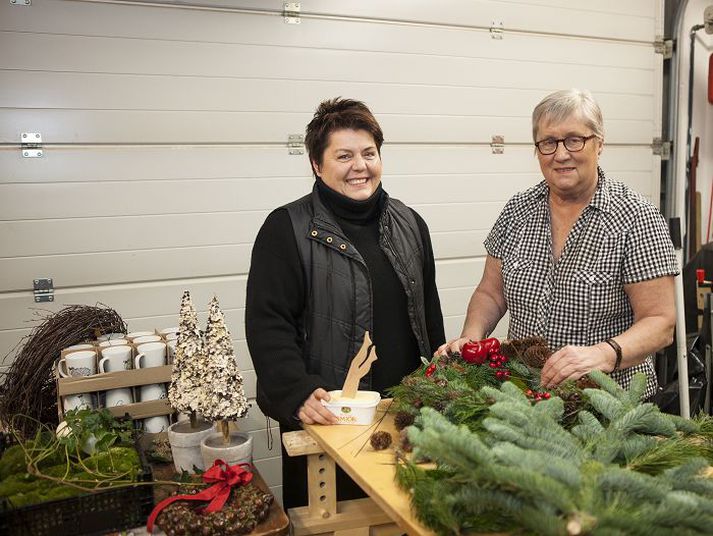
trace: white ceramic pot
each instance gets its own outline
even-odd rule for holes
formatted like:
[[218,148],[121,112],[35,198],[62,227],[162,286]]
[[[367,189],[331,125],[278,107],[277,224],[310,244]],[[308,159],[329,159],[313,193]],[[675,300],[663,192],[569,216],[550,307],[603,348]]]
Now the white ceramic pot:
[[204,465],[206,469],[210,468],[214,464],[215,460],[220,459],[231,465],[243,463],[252,463],[252,436],[246,433],[236,432],[230,432],[230,444],[224,445],[223,433],[214,433],[202,439],[200,446]]
[[194,466],[201,470],[205,470],[201,449],[201,440],[215,432],[213,425],[205,421],[198,421],[196,428],[191,428],[189,421],[184,420],[173,424],[168,429],[168,436],[175,468],[177,472],[188,471],[186,472],[194,474]]

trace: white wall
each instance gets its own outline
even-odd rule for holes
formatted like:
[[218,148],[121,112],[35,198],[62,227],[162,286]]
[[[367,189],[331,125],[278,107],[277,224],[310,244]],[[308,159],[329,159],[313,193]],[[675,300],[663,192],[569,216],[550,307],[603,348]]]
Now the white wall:
[[[57,291],[51,311],[70,303],[106,303],[117,309],[134,329],[175,326],[182,289],[189,288],[202,313],[215,292],[226,312],[251,397],[255,379],[244,339],[244,296],[251,244],[268,211],[307,192],[312,182],[306,156],[288,155],[287,135],[302,133],[320,99],[340,95],[366,100],[381,122],[387,140],[383,152],[385,189],[418,210],[430,225],[437,261],[437,277],[449,338],[459,333],[468,298],[482,271],[485,235],[508,197],[540,180],[530,138],[529,114],[546,93],[571,86],[592,89],[604,109],[607,134],[602,164],[611,176],[625,181],[654,201],[659,197],[659,161],[649,145],[661,132],[661,56],[654,53],[653,40],[662,33],[660,0],[615,1],[553,0],[342,1],[310,0],[303,2],[300,25],[285,24],[280,1],[192,1],[174,7],[125,2],[34,0],[29,8],[0,4],[0,320],[0,355],[10,350],[30,328],[33,277],[53,277]],[[41,132],[46,146],[43,159],[22,159],[17,143],[21,132]],[[258,456],[263,477],[280,494],[279,457],[261,447]],[[258,432],[266,426],[257,408],[242,428]],[[492,154],[490,143],[492,135],[505,135],[505,154]],[[494,39],[489,28],[494,24],[505,29],[502,39]]]
[[[709,222],[709,214],[713,184],[713,104],[709,103],[707,98],[709,58],[713,52],[713,35],[705,33],[704,29],[697,31],[695,39],[692,124],[692,147],[696,137],[700,137],[699,150],[699,164],[697,170],[697,189],[701,194],[701,245],[713,239],[713,221]],[[687,98],[689,57],[690,51],[690,42],[688,33],[693,25],[703,23],[703,11],[708,6],[713,5],[710,0],[689,0],[684,18],[685,39],[680,40],[679,49],[684,48],[686,57],[684,70],[686,74],[685,82],[686,92],[680,96]],[[685,113],[686,109],[682,109],[678,113]]]

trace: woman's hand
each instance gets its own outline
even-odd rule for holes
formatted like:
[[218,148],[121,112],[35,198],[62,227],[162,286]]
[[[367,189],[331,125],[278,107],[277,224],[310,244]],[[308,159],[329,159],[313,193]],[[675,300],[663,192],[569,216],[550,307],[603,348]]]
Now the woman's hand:
[[338,423],[335,415],[322,405],[321,400],[330,401],[330,394],[322,388],[317,388],[304,402],[297,412],[297,418],[305,424],[320,424],[325,425]]
[[456,353],[456,352],[460,353],[463,345],[471,340],[469,337],[459,337],[461,338],[454,339],[445,343],[438,348],[434,354],[444,356],[448,354]]
[[553,354],[546,362],[541,372],[541,385],[545,388],[551,388],[556,386],[568,379],[576,380],[593,370],[600,370],[608,373],[612,371],[616,360],[616,355],[613,349],[607,345],[598,344],[593,346],[565,346]]

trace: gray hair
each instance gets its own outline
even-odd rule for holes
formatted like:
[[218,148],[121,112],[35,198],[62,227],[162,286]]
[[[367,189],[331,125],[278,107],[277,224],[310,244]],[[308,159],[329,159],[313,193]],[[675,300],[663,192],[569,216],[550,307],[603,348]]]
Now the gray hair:
[[532,116],[532,127],[533,141],[537,142],[537,131],[542,122],[555,123],[563,121],[576,113],[582,117],[587,127],[591,129],[593,133],[603,140],[604,134],[603,119],[601,109],[589,91],[576,89],[559,90],[548,95],[534,108]]

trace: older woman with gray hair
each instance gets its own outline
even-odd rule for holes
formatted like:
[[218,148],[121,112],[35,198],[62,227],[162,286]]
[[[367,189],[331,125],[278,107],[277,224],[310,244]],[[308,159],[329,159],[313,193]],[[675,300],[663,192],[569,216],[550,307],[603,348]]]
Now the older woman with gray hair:
[[508,310],[510,314],[508,338],[515,339],[535,335],[545,338],[554,352],[540,373],[543,387],[550,388],[568,379],[577,379],[593,370],[604,371],[626,388],[637,371],[648,375],[646,398],[656,393],[658,387],[651,355],[672,342],[675,314],[673,277],[679,271],[665,221],[656,207],[622,183],[607,178],[598,164],[604,145],[604,130],[601,110],[589,92],[572,89],[549,94],[533,109],[532,124],[535,150],[544,180],[526,191],[516,194],[506,205],[484,243],[488,254],[482,279],[471,297],[461,337],[442,345],[438,352],[459,351],[466,341],[484,339]]

